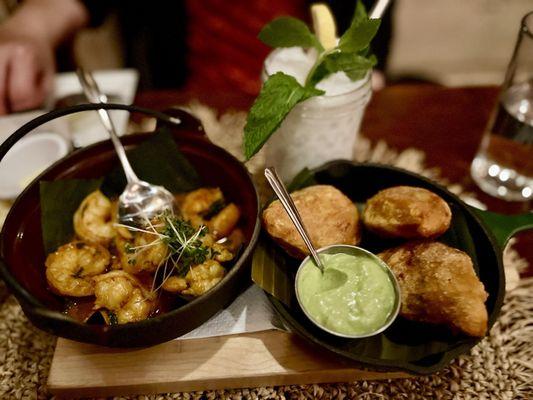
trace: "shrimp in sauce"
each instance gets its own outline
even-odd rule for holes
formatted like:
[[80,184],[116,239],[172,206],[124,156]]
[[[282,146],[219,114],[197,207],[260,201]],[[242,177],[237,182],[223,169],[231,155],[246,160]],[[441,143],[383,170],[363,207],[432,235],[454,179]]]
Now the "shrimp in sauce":
[[58,293],[67,296],[81,297],[94,295],[94,277],[104,273],[110,262],[110,255],[107,249],[100,245],[75,241],[62,246],[53,253],[48,256],[45,263],[47,280],[52,289]]
[[234,259],[244,239],[242,231],[236,228],[240,218],[240,209],[233,203],[227,203],[220,188],[202,188],[177,197],[179,208],[178,215],[162,215],[149,223],[149,227],[128,227],[117,223],[117,202],[109,199],[98,190],[88,195],[82,202],[74,215],[73,222],[77,240],[60,247],[56,252],[49,255],[46,261],[46,276],[52,290],[61,295],[78,297],[94,296],[94,308],[90,297],[84,300],[82,304],[89,304],[93,311],[101,314],[106,324],[121,324],[145,320],[158,310],[159,298],[157,292],[160,288],[166,292],[189,297],[201,296],[220,282],[227,273],[223,264]]
[[165,262],[169,251],[165,243],[157,240],[157,236],[149,233],[136,233],[129,241],[120,235],[116,235],[115,244],[120,262],[121,268],[125,271],[132,274],[137,274],[143,272],[155,272],[159,266]]
[[86,197],[78,208],[73,218],[74,229],[77,235],[84,241],[106,245],[112,240],[115,235],[115,230],[113,226],[112,215],[113,206],[111,201],[98,190]]
[[[110,323],[117,323],[121,324],[131,322],[140,321],[146,319],[153,310],[155,305],[154,294],[144,288],[138,279],[134,276],[124,271],[112,271],[95,278],[95,295],[96,299],[94,309],[105,309],[106,315],[110,319]],[[111,314],[114,318],[110,318]]]

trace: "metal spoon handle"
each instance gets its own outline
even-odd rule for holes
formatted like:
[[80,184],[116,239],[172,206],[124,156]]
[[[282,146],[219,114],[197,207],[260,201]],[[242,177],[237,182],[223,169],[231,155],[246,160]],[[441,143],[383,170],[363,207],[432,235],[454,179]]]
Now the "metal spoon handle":
[[288,215],[301,236],[313,259],[318,268],[323,272],[324,268],[318,254],[314,248],[307,232],[304,226],[300,215],[292,199],[278,175],[274,167],[270,168],[266,168],[264,173],[267,180],[279,199]]
[[[127,158],[125,150],[117,134],[113,123],[107,110],[103,109],[96,110],[97,111],[103,125],[110,136],[124,171],[128,183],[138,182],[139,180]],[[97,104],[101,103],[103,104],[107,103],[107,96],[101,92],[92,74],[79,67],[77,70],[77,75],[83,91],[89,102]]]

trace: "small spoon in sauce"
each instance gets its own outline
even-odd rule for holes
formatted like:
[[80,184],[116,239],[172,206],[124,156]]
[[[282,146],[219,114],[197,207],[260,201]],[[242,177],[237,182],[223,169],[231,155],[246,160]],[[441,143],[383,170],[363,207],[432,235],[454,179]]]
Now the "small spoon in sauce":
[[330,289],[340,286],[345,283],[347,279],[347,275],[335,269],[329,269],[325,270],[323,263],[312,243],[312,242],[294,202],[277,173],[274,167],[264,169],[264,173],[267,180],[279,199],[284,208],[304,242],[309,251],[311,257],[314,263],[324,276],[324,281],[328,282],[327,286]]

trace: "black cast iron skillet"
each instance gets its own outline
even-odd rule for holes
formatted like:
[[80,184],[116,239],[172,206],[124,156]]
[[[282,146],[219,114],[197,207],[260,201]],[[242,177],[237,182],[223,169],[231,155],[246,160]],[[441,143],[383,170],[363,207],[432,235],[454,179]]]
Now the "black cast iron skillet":
[[[488,326],[492,327],[498,317],[505,291],[505,280],[502,262],[502,250],[509,237],[519,230],[533,228],[533,213],[517,216],[506,216],[481,211],[468,206],[445,188],[422,176],[398,168],[375,164],[358,164],[345,161],[334,161],[312,171],[313,184],[325,184],[335,186],[360,206],[380,190],[399,185],[423,187],[439,195],[450,205],[453,214],[451,228],[438,240],[468,253],[473,261],[475,269],[489,296],[486,302],[489,317]],[[428,374],[440,370],[458,355],[468,352],[481,339],[453,333],[445,327],[408,321],[400,317],[383,333],[373,337],[353,340],[336,337],[321,330],[308,320],[299,306],[293,290],[288,305],[269,295],[269,299],[290,329],[309,341],[346,358],[373,369],[390,370],[401,370],[419,374]],[[285,268],[293,282],[299,261],[290,258],[276,245],[265,237],[261,244],[281,268]],[[361,246],[376,253],[404,242],[396,240],[384,240],[364,230]]]
[[[219,186],[228,199],[238,205],[242,214],[240,226],[245,236],[247,245],[223,280],[206,294],[174,310],[141,322],[111,326],[79,323],[63,314],[65,300],[49,291],[44,272],[45,253],[43,248],[39,194],[39,181],[78,178],[82,179],[99,178],[108,173],[119,164],[110,141],[104,141],[76,151],[56,163],[36,178],[16,200],[7,217],[0,238],[0,275],[19,302],[28,319],[37,327],[53,334],[78,341],[117,347],[147,346],[164,342],[191,331],[234,300],[241,291],[249,285],[249,260],[255,246],[260,228],[258,217],[259,206],[257,193],[250,176],[242,163],[222,149],[212,144],[201,131],[199,122],[186,113],[174,110],[172,115],[180,120],[179,124],[169,122],[169,115],[132,106],[109,104],[107,105],[82,105],[54,111],[39,117],[20,128],[0,146],[0,161],[15,143],[35,128],[58,117],[100,108],[139,112],[156,118],[171,128],[174,139],[180,150],[200,175],[205,186]],[[150,134],[136,134],[121,139],[127,150],[133,148],[147,139]]]

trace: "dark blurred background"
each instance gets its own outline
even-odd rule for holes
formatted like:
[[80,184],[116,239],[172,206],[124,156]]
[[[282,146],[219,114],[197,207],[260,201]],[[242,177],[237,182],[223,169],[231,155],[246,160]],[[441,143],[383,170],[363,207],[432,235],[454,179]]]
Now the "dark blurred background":
[[[290,15],[309,20],[309,0],[241,0],[233,1],[215,0],[159,1],[143,2],[135,0],[126,2],[116,12],[120,18],[109,14],[108,19],[125,21],[122,29],[123,65],[139,67],[142,76],[141,87],[154,86],[206,85],[221,89],[238,86],[243,91],[254,94],[259,88],[258,78],[264,58],[269,50],[255,38],[263,24],[280,15]],[[373,48],[379,59],[379,68],[385,71],[389,80],[420,79],[453,86],[501,83],[504,71],[511,54],[521,17],[532,8],[532,0],[445,0],[393,0],[392,6],[387,13]],[[348,27],[355,5],[354,0],[328,0],[337,20],[340,34]],[[87,36],[80,35],[76,44],[92,42]],[[78,45],[76,53],[78,58],[83,59],[83,52]],[[368,9],[375,2],[364,0]],[[149,66],[152,73],[144,69]]]
[[[134,67],[141,73],[140,89],[193,87],[214,90],[237,90],[253,95],[259,91],[259,77],[263,60],[270,50],[255,38],[262,26],[276,16],[292,15],[309,21],[309,0],[177,0],[173,1],[155,0],[150,1],[84,0],[91,13],[90,26],[77,34],[73,41],[63,46],[58,55],[59,66],[63,70],[71,69],[77,63],[91,69]],[[385,72],[389,83],[405,80],[423,80],[451,86],[492,84],[501,83],[506,65],[510,57],[521,17],[532,8],[532,0],[395,0],[385,16],[382,27],[372,47],[379,60],[378,68]],[[343,32],[349,24],[356,2],[352,0],[328,0],[338,22],[339,33]],[[1,15],[5,19],[20,3],[13,0],[0,0]],[[374,2],[365,0],[365,4],[369,9]]]

